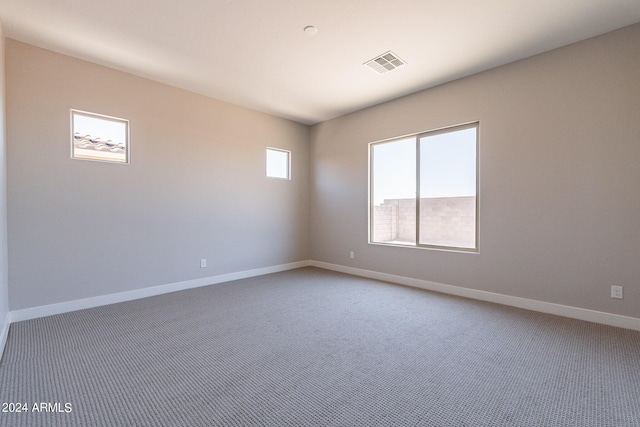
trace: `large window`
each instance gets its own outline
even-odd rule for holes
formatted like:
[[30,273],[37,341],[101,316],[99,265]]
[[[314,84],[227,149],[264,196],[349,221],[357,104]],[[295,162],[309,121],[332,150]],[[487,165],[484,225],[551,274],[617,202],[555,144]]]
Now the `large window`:
[[370,242],[397,245],[477,251],[478,221],[477,215],[478,197],[478,122],[370,144]]

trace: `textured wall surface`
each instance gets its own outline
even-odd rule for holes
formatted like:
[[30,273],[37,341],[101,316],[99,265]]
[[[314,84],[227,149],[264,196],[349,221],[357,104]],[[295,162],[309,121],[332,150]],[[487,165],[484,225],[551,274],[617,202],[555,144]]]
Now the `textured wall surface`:
[[[311,161],[312,173],[311,224],[312,258],[318,261],[615,314],[640,317],[640,200],[638,189],[640,178],[640,78],[640,28],[639,24],[313,126],[311,134]],[[368,143],[474,121],[479,121],[479,254],[368,244]],[[624,300],[610,299],[610,285],[624,285]],[[355,259],[349,259],[349,251],[355,251]]]
[[9,311],[8,280],[7,231],[7,206],[6,163],[6,135],[5,118],[6,114],[5,101],[5,66],[4,43],[4,35],[2,26],[0,24],[0,358],[2,353],[2,332],[8,325],[4,325]]
[[[310,259],[519,297],[640,318],[640,198],[636,187],[640,179],[640,78],[640,28],[639,24],[313,126],[308,127],[9,40],[6,46],[6,86],[9,309],[14,310]],[[479,254],[368,245],[368,143],[376,141],[479,120]],[[131,165],[70,160],[69,108],[126,118],[131,122]],[[265,148],[269,146],[292,150],[292,181],[265,179]],[[625,299],[611,300],[610,285],[625,286]],[[199,269],[199,258],[208,258],[207,269]]]
[[[10,309],[21,309],[309,259],[308,222],[308,126],[281,119],[13,41],[7,40],[7,86]],[[71,108],[130,120],[131,161],[129,165],[70,159],[70,112]],[[292,180],[269,179],[265,175],[266,150],[270,146],[292,151]],[[200,268],[200,258],[208,259],[207,268]]]

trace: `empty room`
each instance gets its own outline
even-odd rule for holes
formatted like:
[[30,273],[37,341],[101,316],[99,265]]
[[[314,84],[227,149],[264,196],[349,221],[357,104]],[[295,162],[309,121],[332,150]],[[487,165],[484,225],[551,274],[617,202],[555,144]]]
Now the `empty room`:
[[640,426],[640,3],[636,0],[478,1],[278,0],[161,0],[155,1],[3,0],[0,11],[0,426]]

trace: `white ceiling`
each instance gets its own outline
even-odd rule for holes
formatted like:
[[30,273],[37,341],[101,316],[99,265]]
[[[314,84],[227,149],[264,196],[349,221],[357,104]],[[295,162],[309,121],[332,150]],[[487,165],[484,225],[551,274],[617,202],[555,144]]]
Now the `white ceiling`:
[[[0,19],[8,37],[233,103],[308,124],[316,123],[411,93],[626,26],[640,21],[640,0],[239,0],[1,0]],[[386,74],[378,74],[362,64],[391,49],[408,64]],[[317,26],[318,33],[312,37],[302,31],[309,25]]]

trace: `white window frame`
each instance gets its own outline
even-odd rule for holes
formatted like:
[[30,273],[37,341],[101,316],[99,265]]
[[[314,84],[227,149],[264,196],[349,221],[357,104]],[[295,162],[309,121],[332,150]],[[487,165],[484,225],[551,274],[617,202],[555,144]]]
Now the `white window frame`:
[[[372,142],[368,144],[368,193],[369,201],[368,224],[368,243],[378,245],[399,247],[406,248],[413,248],[432,249],[473,253],[479,253],[479,205],[480,197],[479,190],[480,176],[479,165],[480,161],[479,157],[480,139],[480,125],[479,121],[475,121],[457,125],[445,127],[423,132]],[[474,242],[475,244],[473,248],[420,243],[420,139],[424,137],[430,136],[463,130],[472,128],[476,128],[475,179],[475,229]],[[410,139],[415,139],[416,147],[416,186],[415,190],[416,206],[416,230],[415,241],[413,244],[405,243],[392,243],[374,240],[374,189],[373,180],[374,176],[373,163],[373,148],[377,145]]]
[[[80,110],[72,109],[70,111],[70,128],[71,150],[71,159],[78,160],[93,161],[120,164],[130,164],[130,127],[129,120],[121,118],[95,113]],[[109,159],[106,155],[101,157],[99,152],[94,156],[87,154],[78,154],[76,151],[76,144],[74,118],[76,116],[81,116],[117,123],[124,125],[125,129],[124,135],[125,141],[123,141],[124,145],[124,160],[114,159]],[[92,135],[96,137],[101,135]]]
[[[291,160],[292,155],[290,150],[283,149],[271,147],[266,147],[265,156],[265,165],[266,177],[274,179],[291,180],[291,164],[292,158]],[[287,157],[286,172],[286,177],[279,176],[269,175],[269,163],[268,159],[269,155],[269,151],[277,152],[282,153],[286,153]]]

